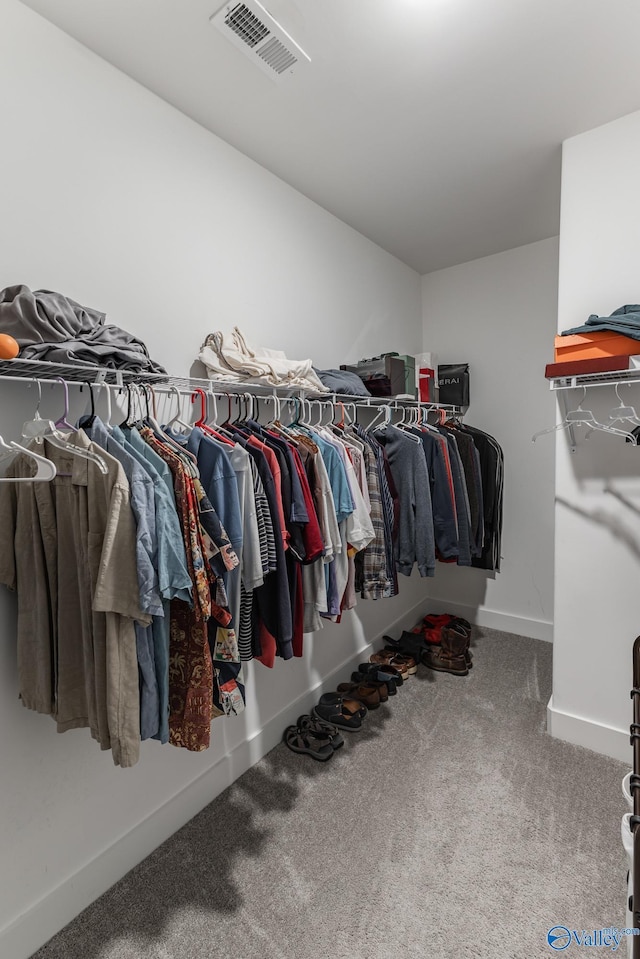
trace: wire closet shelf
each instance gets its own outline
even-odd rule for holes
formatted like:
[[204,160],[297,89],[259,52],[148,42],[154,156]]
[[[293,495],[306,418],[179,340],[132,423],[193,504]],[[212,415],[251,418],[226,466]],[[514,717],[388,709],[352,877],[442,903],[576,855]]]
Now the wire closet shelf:
[[273,386],[245,381],[226,381],[215,379],[177,376],[170,374],[146,372],[142,373],[91,365],[64,364],[16,358],[12,360],[0,361],[0,381],[42,382],[63,380],[68,384],[107,386],[123,388],[133,385],[149,384],[152,388],[161,392],[176,390],[181,393],[191,394],[198,390],[218,396],[249,393],[259,398],[279,397],[284,400],[297,398],[312,401],[321,401],[352,406],[389,406],[396,408],[420,406],[424,410],[441,410],[453,414],[463,413],[464,408],[456,405],[420,401],[416,398],[363,396],[330,392],[319,392],[297,386]]
[[589,374],[580,374],[551,378],[549,382],[551,391],[560,391],[585,387],[611,386],[626,384],[640,384],[640,369],[628,369],[615,371]]

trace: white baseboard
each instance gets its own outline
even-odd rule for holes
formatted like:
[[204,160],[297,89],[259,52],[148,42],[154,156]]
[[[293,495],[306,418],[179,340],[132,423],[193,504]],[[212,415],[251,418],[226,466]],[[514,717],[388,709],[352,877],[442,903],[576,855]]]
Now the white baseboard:
[[45,943],[199,812],[280,742],[284,728],[295,721],[300,714],[310,709],[322,692],[335,688],[336,682],[347,678],[360,661],[366,659],[383,634],[411,627],[424,612],[426,600],[422,599],[349,658],[339,664],[320,682],[308,689],[269,720],[258,732],[222,757],[199,777],[188,784],[136,826],[33,904],[22,914],[0,930],[0,956],[9,959],[27,959]]
[[551,736],[611,757],[632,765],[632,750],[630,744],[628,731],[623,730],[557,709],[553,704],[552,696],[547,707],[547,731]]
[[518,616],[482,607],[477,607],[465,604],[441,600],[436,597],[429,600],[428,607],[431,612],[450,612],[465,618],[476,625],[550,642],[553,642],[553,622]]

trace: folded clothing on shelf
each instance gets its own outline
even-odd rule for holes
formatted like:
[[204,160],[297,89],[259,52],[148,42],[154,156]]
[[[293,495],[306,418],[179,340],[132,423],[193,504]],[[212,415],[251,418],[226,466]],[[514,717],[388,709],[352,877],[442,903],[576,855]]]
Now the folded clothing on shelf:
[[83,366],[99,366],[142,373],[166,373],[163,367],[151,360],[146,345],[128,332],[112,324],[105,324],[105,314],[81,305],[62,294],[46,290],[31,291],[26,285],[17,285],[0,290],[0,331],[11,336],[19,343],[21,359],[53,362]]
[[370,393],[363,381],[355,372],[339,369],[318,370],[314,368],[314,371],[325,386],[333,393],[357,396],[370,396]]
[[198,358],[207,369],[207,374],[210,379],[231,382],[243,382],[248,381],[272,387],[279,386],[301,388],[322,392],[330,392],[314,372],[311,359],[299,360],[289,360],[284,352],[260,347],[250,347],[244,335],[238,327],[234,327],[231,333],[216,331],[207,336],[200,350]]

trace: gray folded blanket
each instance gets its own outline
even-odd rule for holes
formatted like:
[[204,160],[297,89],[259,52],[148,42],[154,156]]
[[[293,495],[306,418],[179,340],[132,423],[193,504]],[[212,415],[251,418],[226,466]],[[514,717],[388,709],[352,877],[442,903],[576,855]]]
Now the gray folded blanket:
[[0,293],[0,331],[15,338],[20,346],[20,358],[70,364],[80,366],[99,366],[139,373],[166,373],[165,369],[151,359],[144,343],[118,326],[105,324],[105,314],[83,306],[60,293],[44,290],[31,291],[25,284],[5,288]]

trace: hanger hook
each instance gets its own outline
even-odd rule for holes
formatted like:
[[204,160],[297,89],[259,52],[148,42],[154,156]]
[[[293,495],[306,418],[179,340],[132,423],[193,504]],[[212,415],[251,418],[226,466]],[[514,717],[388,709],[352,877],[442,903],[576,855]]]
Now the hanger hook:
[[69,412],[69,394],[68,385],[66,381],[61,377],[56,377],[56,380],[62,384],[64,390],[65,406],[63,415],[63,419],[67,420]]

